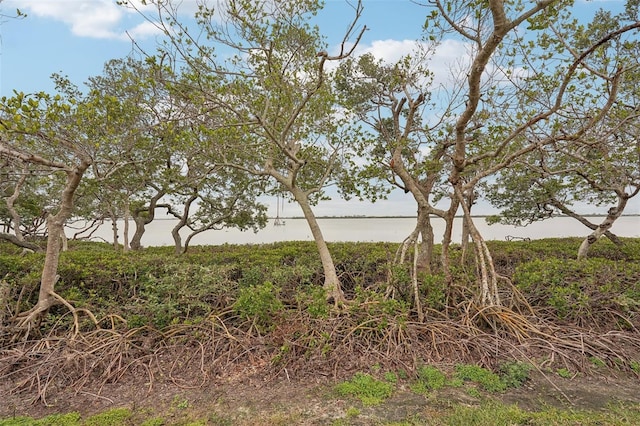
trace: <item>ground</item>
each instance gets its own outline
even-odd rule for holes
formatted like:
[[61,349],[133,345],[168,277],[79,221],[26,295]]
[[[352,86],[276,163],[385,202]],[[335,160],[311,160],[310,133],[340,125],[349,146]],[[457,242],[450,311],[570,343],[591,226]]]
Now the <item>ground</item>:
[[[39,418],[55,413],[80,412],[84,417],[118,407],[128,408],[142,420],[158,415],[171,424],[182,424],[190,419],[208,419],[209,424],[255,425],[276,424],[331,425],[342,419],[349,419],[348,424],[383,424],[423,417],[456,404],[472,406],[491,400],[517,405],[523,409],[532,410],[554,407],[569,409],[603,410],[613,403],[627,403],[640,404],[640,380],[627,374],[614,374],[609,370],[590,375],[578,374],[569,378],[563,378],[554,373],[544,374],[536,371],[522,387],[498,394],[474,394],[465,387],[448,387],[425,396],[411,391],[408,384],[398,383],[393,396],[378,405],[366,406],[356,399],[339,396],[334,390],[335,380],[322,376],[300,380],[287,380],[286,376],[266,381],[258,374],[194,386],[182,386],[165,379],[158,379],[151,387],[138,377],[124,378],[115,384],[109,384],[100,389],[87,388],[77,393],[70,389],[55,390],[45,406],[41,401],[32,402],[29,392],[20,393],[11,392],[8,381],[0,385],[0,418],[7,418],[22,415]],[[357,416],[349,418],[350,412],[357,412]]]

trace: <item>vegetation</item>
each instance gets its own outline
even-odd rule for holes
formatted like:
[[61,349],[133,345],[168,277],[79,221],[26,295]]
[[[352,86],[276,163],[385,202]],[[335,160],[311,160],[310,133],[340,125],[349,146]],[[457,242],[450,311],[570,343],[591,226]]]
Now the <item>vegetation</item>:
[[[463,425],[553,425],[599,425],[604,424],[613,426],[635,424],[640,418],[640,412],[638,407],[619,404],[609,406],[606,410],[572,410],[549,408],[543,410],[529,411],[514,405],[491,402],[476,406],[457,406],[453,408],[434,409],[427,415],[410,416],[399,421],[375,420],[375,424],[386,425],[442,426]],[[289,422],[296,422],[302,418],[300,414],[283,411],[257,419],[238,417],[231,415],[214,413],[203,416],[195,420],[188,417],[177,420],[171,416],[161,417],[148,417],[142,412],[120,417],[109,412],[97,416],[82,418],[77,412],[63,415],[52,415],[38,419],[26,417],[17,417],[12,419],[0,420],[0,426],[35,426],[42,425],[73,426],[123,424],[139,424],[143,426],[178,425],[252,425],[257,421],[266,426],[274,426]],[[328,424],[335,426],[357,424],[361,417],[371,421],[371,417],[364,417],[361,409],[351,407],[346,410],[344,417],[339,418]],[[106,421],[103,423],[96,423],[96,421]],[[115,419],[116,423],[108,422]]]
[[[158,379],[195,387],[243,366],[270,378],[321,372],[344,380],[337,391],[374,405],[391,395],[402,371],[416,379],[409,385],[423,396],[451,384],[474,383],[468,394],[499,393],[526,381],[530,368],[564,377],[605,367],[637,375],[640,341],[637,336],[640,304],[640,241],[616,237],[609,229],[640,190],[638,171],[638,37],[640,8],[637,0],[627,0],[620,14],[599,10],[592,22],[580,22],[572,17],[573,1],[489,1],[435,0],[414,7],[425,15],[424,36],[412,53],[391,64],[355,51],[367,28],[361,21],[364,2],[356,1],[337,46],[329,46],[314,19],[323,3],[313,0],[266,1],[228,0],[219,9],[200,3],[190,25],[184,24],[176,2],[148,0],[139,12],[162,32],[157,52],[142,59],[114,59],[86,83],[86,93],[61,75],[53,75],[57,93],[15,93],[0,100],[0,221],[0,376],[16,392],[29,392],[46,406],[51,394],[65,387],[99,394],[104,387],[136,374],[150,390]],[[327,197],[332,186],[342,198],[380,199],[394,188],[410,193],[417,205],[417,225],[402,244],[329,244],[324,238],[312,207]],[[252,246],[191,247],[193,235],[226,227],[257,230],[266,225],[266,207],[257,200],[264,194],[288,197],[300,206],[315,241]],[[589,235],[584,239],[490,242],[476,228],[471,210],[480,197],[502,210],[493,220],[523,224],[562,212],[586,225]],[[160,209],[175,218],[172,249],[142,246],[143,234]],[[430,65],[439,46],[453,42],[468,54],[455,65],[455,78],[440,83]],[[592,224],[574,210],[577,201],[608,208],[602,224]],[[113,240],[103,244],[81,241],[106,221],[113,227]],[[430,222],[435,215],[448,224],[439,245]],[[125,421],[130,412],[109,412],[95,422]],[[454,217],[463,214],[462,241],[453,242]],[[69,225],[78,219],[89,222],[68,241]],[[504,415],[512,420],[522,413],[509,407]],[[364,373],[373,364],[387,375]],[[438,366],[445,361],[454,369],[446,374]],[[137,3],[120,1],[122,7],[135,8]]]
[[[188,250],[192,236],[227,226],[257,230],[266,224],[265,206],[256,200],[261,195],[288,196],[300,206],[314,239],[321,264],[325,297],[341,310],[347,301],[333,253],[329,250],[312,207],[327,196],[327,188],[334,185],[342,198],[380,199],[393,187],[409,192],[417,203],[417,225],[394,255],[394,272],[405,271],[412,304],[421,322],[430,308],[443,302],[438,295],[423,307],[419,289],[423,274],[431,275],[433,262],[442,266],[433,281],[450,292],[457,284],[459,266],[451,254],[454,216],[463,214],[462,259],[470,248],[478,269],[468,301],[495,310],[508,307],[490,247],[476,227],[470,210],[481,196],[503,210],[498,220],[523,224],[561,212],[580,220],[591,232],[575,252],[583,260],[602,235],[621,243],[609,229],[640,190],[637,174],[638,106],[638,1],[630,0],[618,15],[601,9],[590,23],[572,18],[573,2],[474,2],[441,0],[414,6],[426,16],[422,39],[412,53],[393,63],[354,53],[367,28],[361,20],[364,3],[355,3],[337,47],[328,46],[313,17],[323,8],[320,1],[292,0],[285,4],[231,0],[217,8],[202,3],[188,25],[175,2],[149,1],[138,12],[164,33],[153,56],[109,60],[102,75],[89,78],[86,94],[65,78],[55,75],[57,94],[18,92],[0,102],[0,149],[3,199],[1,238],[33,252],[42,250],[36,239],[46,234],[47,244],[37,303],[14,318],[26,338],[53,306],[62,303],[79,322],[79,311],[56,291],[61,241],[66,241],[65,228],[73,219],[88,219],[89,225],[74,236],[80,237],[107,220],[113,225],[113,249],[120,250],[118,220],[124,220],[123,250],[141,250],[145,228],[162,208],[177,220],[172,232],[176,255]],[[462,69],[439,86],[430,64],[438,48],[448,41],[463,46],[468,55],[454,65]],[[591,224],[573,209],[574,200],[585,200],[595,206],[611,205],[602,224]],[[431,217],[442,217],[448,223],[437,260]],[[137,8],[137,4],[121,1],[121,7]],[[129,221],[136,225],[129,241]]]
[[368,374],[356,373],[352,379],[341,383],[336,386],[336,390],[339,395],[356,397],[361,400],[364,405],[378,405],[384,400],[392,395],[393,391],[393,385],[384,381],[378,380]]
[[[330,243],[349,303],[348,311],[330,310],[321,291],[322,264],[314,255],[313,242],[292,242],[250,246],[233,245],[192,247],[190,252],[176,258],[171,247],[155,247],[136,252],[115,252],[108,243],[69,242],[69,250],[61,254],[58,291],[78,309],[76,318],[63,306],[54,306],[30,341],[14,341],[9,319],[37,299],[39,270],[46,257],[40,253],[22,254],[20,249],[4,242],[0,256],[0,275],[4,277],[2,353],[0,367],[3,383],[11,384],[13,392],[26,392],[46,404],[64,381],[70,389],[96,392],[108,384],[139,377],[144,381],[135,386],[151,387],[164,376],[193,387],[246,365],[261,365],[255,374],[271,377],[305,377],[310,374],[336,374],[349,379],[337,388],[339,393],[360,398],[368,404],[380,403],[403,383],[414,392],[425,396],[451,386],[463,386],[470,395],[498,393],[523,385],[534,370],[558,378],[605,369],[637,375],[640,347],[637,333],[640,304],[640,239],[624,239],[624,251],[611,242],[603,242],[584,265],[571,259],[579,238],[510,242],[489,242],[499,271],[513,283],[510,309],[492,310],[470,304],[463,310],[430,308],[428,319],[419,322],[410,302],[413,296],[409,282],[397,279],[395,297],[381,297],[379,289],[386,286],[390,256],[400,244],[370,243]],[[447,307],[465,304],[471,289],[460,286],[454,291],[444,291]],[[428,306],[434,284],[428,275],[419,293],[424,306]],[[460,279],[474,282],[471,256],[459,273]],[[183,360],[166,366],[166,360]],[[353,370],[364,373],[346,376]]]

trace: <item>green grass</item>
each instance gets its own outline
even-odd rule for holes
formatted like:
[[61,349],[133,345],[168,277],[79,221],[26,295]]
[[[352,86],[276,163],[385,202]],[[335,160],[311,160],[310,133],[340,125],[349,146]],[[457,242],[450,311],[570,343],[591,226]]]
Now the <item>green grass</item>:
[[338,384],[335,388],[336,392],[342,396],[350,396],[358,398],[366,406],[378,405],[391,396],[395,387],[387,382],[376,379],[369,374],[361,373],[356,373],[352,379]]
[[493,402],[479,407],[471,407],[463,405],[457,406],[434,422],[424,423],[426,425],[468,426],[483,426],[487,425],[500,426],[526,425],[531,426],[564,425],[597,426],[601,425],[616,426],[640,424],[640,406],[612,405],[605,411],[558,409],[554,408],[549,408],[539,411],[526,411],[515,405],[502,404]]
[[418,368],[416,381],[409,386],[413,392],[421,394],[427,394],[431,391],[437,390],[443,388],[447,382],[447,376],[436,367],[430,365],[426,365]]
[[482,367],[474,365],[468,365],[456,365],[454,377],[463,381],[470,381],[478,384],[483,389],[489,392],[503,392],[507,389],[507,385],[500,377],[500,376]]
[[[543,407],[537,410],[526,410],[515,404],[507,404],[496,401],[491,401],[475,406],[465,404],[449,404],[448,408],[435,409],[432,402],[424,402],[429,414],[425,415],[423,409],[416,413],[407,413],[405,418],[391,422],[369,415],[370,424],[394,426],[517,426],[575,425],[586,426],[623,426],[640,424],[640,404],[611,404],[604,410],[566,409],[551,407]],[[147,412],[148,419],[140,418],[140,412],[136,415],[127,409],[116,408],[83,419],[78,413],[55,414],[39,419],[24,417],[0,420],[0,426],[76,426],[113,425],[176,426],[231,425],[235,422],[228,417],[210,413],[207,419],[195,420],[181,420],[169,415],[164,416]],[[291,424],[291,420],[303,420],[299,413],[290,413],[284,407],[278,411],[267,414],[245,417],[245,424],[260,424],[266,426],[273,426]],[[354,419],[361,418],[369,406],[365,404],[363,409],[350,406],[346,408],[343,417],[335,419],[331,425],[350,425]],[[360,375],[358,379],[343,383],[357,383],[354,389],[359,389],[355,394],[362,395],[363,386],[377,382],[371,377],[363,379],[366,375]],[[384,402],[387,391],[378,390],[373,398],[380,407],[376,412],[384,413]],[[332,406],[336,401],[326,400],[326,406]]]

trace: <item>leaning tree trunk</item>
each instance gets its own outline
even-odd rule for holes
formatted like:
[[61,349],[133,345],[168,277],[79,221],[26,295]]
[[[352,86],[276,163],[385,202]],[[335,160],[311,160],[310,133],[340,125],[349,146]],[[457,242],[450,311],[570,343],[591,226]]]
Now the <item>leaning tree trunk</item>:
[[28,173],[27,174],[28,169],[26,165],[22,169],[22,174],[15,186],[14,191],[10,196],[5,199],[7,209],[11,217],[13,223],[14,231],[15,236],[18,241],[25,241],[21,230],[21,225],[22,225],[20,216],[15,208],[15,203],[19,196],[21,191],[22,187],[26,181]]
[[580,260],[585,259],[591,246],[597,242],[602,236],[606,234],[613,225],[613,224],[621,215],[627,203],[627,198],[623,197],[619,197],[617,207],[610,208],[605,219],[582,243],[579,248],[577,258]]
[[15,245],[31,251],[41,251],[41,247],[34,243],[29,242],[25,240],[21,229],[22,221],[20,216],[15,207],[15,203],[20,195],[21,190],[27,178],[27,166],[23,166],[23,173],[14,187],[14,192],[9,197],[5,198],[6,206],[8,212],[11,217],[11,221],[13,224],[13,235],[9,234],[11,228],[11,224],[7,224],[6,232],[0,232],[0,240],[8,241]]
[[[466,259],[466,254],[468,249],[470,234],[470,230],[466,220],[464,220],[462,226],[461,251],[461,261],[464,263]],[[470,189],[465,192],[464,200],[470,212],[472,207],[475,203],[476,195],[474,189]]]
[[36,322],[54,305],[67,302],[55,293],[55,285],[58,279],[57,272],[61,248],[61,240],[64,236],[64,227],[66,222],[72,214],[74,203],[74,195],[80,183],[83,174],[90,164],[90,160],[84,160],[77,166],[66,170],[67,177],[65,186],[63,190],[58,212],[47,217],[47,244],[37,304],[30,310],[19,316],[20,325],[29,327]]
[[[588,228],[594,231],[598,229],[599,225],[594,224],[583,216],[576,213],[567,207],[562,203],[552,198],[551,204],[555,207],[562,213],[576,220]],[[619,237],[608,230],[603,233],[611,242],[620,247],[623,244]]]
[[298,189],[293,189],[292,192],[295,198],[302,210],[305,218],[309,226],[318,250],[323,268],[324,276],[324,288],[327,294],[327,299],[333,302],[337,306],[342,305],[346,302],[340,283],[333,260],[314,213],[311,208],[308,198],[304,192]]
[[131,239],[130,246],[131,250],[139,250],[142,248],[141,239],[144,234],[146,225],[152,222],[153,218],[152,216],[145,215],[143,212],[138,214],[134,214],[133,220],[135,224],[135,231]]

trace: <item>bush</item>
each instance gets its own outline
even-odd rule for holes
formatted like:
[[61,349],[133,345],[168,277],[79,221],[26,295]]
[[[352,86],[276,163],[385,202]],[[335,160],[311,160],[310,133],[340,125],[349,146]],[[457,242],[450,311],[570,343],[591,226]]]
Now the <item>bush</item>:
[[234,268],[227,265],[221,266],[205,266],[194,264],[184,264],[176,261],[166,263],[155,271],[150,273],[141,281],[138,293],[126,307],[127,318],[131,319],[131,326],[145,325],[136,322],[148,323],[160,328],[176,323],[188,321],[192,322],[200,320],[217,308],[229,306],[230,301],[229,297],[235,292],[236,285],[228,278]]
[[546,309],[550,308],[557,318],[572,321],[582,325],[606,327],[609,321],[620,319],[617,315],[612,315],[613,310],[619,313],[637,313],[640,306],[640,265],[636,262],[623,262],[598,258],[587,259],[582,261],[553,259],[535,260],[521,265],[516,269],[513,279],[514,283],[527,297],[531,305]]
[[513,362],[507,362],[501,365],[499,370],[500,376],[502,380],[508,388],[517,388],[523,385],[529,378],[530,371],[534,367],[530,364],[515,361]]
[[237,300],[233,305],[234,311],[240,316],[254,322],[257,326],[263,330],[268,330],[275,324],[275,320],[284,307],[282,302],[278,299],[279,289],[270,282],[266,282],[259,285],[253,285],[247,288],[240,289]]

